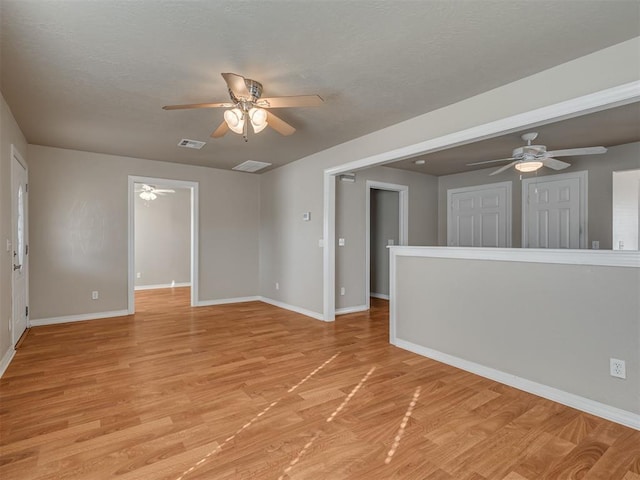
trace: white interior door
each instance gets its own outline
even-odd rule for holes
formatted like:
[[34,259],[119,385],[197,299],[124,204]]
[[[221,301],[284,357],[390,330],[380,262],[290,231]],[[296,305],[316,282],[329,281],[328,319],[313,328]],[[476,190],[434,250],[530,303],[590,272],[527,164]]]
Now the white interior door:
[[466,247],[500,247],[507,248],[511,246],[511,182],[502,182],[500,183],[448,190],[448,245]]
[[13,258],[12,267],[12,342],[14,346],[27,327],[28,313],[28,257],[27,228],[28,224],[27,179],[27,173],[26,166],[17,152],[13,148],[12,159],[12,253]]
[[531,248],[567,248],[571,249],[586,248],[586,172],[575,172],[577,173],[554,175],[523,180],[523,246]]

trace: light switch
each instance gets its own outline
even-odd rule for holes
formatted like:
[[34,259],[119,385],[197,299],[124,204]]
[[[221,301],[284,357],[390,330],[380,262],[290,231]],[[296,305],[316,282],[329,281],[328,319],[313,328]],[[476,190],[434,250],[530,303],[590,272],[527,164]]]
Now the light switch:
[[304,212],[303,215],[303,221],[310,221],[310,212]]
[[345,246],[345,239],[343,238],[339,238],[338,243],[339,246]]
[[11,241],[8,239],[6,239],[6,251],[9,252],[11,251]]
[[318,246],[321,248],[325,247],[324,246],[324,239],[319,239],[318,242]]

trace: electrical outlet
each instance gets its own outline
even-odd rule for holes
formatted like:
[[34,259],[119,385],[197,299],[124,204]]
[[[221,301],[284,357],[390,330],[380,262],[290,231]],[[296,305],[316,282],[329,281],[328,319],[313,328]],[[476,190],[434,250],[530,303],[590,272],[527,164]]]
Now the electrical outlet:
[[345,287],[341,287],[340,291],[340,295],[343,296],[345,295]]
[[625,361],[620,359],[610,358],[610,375],[619,378],[626,379],[626,366]]
[[139,280],[141,277],[141,272],[137,272],[136,276]]
[[92,291],[92,300],[97,300],[99,297],[99,292],[97,291]]
[[595,250],[599,249],[599,241],[597,240],[593,240],[592,243],[592,249]]
[[279,282],[276,282],[275,285],[275,289],[278,290],[279,290],[280,286],[279,288]]

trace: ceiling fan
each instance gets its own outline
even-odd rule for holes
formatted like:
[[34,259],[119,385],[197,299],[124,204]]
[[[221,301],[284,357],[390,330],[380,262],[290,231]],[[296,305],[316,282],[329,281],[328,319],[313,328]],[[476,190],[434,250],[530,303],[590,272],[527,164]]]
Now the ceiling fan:
[[140,198],[146,201],[155,200],[158,195],[164,195],[168,193],[175,193],[175,190],[171,189],[160,189],[154,186],[145,184],[140,184],[142,185],[136,187],[135,192],[139,194]]
[[498,162],[511,161],[510,163],[492,172],[488,175],[495,175],[501,173],[513,166],[519,171],[524,173],[533,172],[544,166],[556,170],[561,170],[570,166],[569,163],[559,160],[553,157],[573,156],[597,154],[602,154],[607,152],[606,148],[602,146],[547,151],[546,146],[542,145],[532,145],[531,142],[537,138],[538,134],[537,132],[526,133],[521,136],[522,140],[527,142],[526,146],[519,147],[513,150],[512,157],[508,158],[469,163],[468,166],[478,165]]
[[235,133],[243,135],[245,142],[247,141],[248,123],[252,126],[254,133],[258,133],[268,126],[272,128],[282,135],[287,136],[295,133],[295,128],[266,109],[271,108],[308,107],[322,105],[323,99],[317,95],[305,95],[261,98],[263,88],[262,84],[254,80],[232,73],[221,73],[227,85],[231,102],[208,103],[164,106],[163,109],[169,110],[205,108],[228,108],[224,113],[224,120],[210,136],[214,138],[219,138],[223,136],[230,130]]

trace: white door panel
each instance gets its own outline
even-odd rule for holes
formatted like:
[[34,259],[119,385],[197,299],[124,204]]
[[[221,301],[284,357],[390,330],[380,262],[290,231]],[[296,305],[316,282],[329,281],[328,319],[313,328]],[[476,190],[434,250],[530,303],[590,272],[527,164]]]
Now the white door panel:
[[511,182],[502,182],[500,183],[448,190],[448,245],[466,247],[511,247]]
[[523,247],[536,248],[562,248],[577,249],[586,247],[586,172],[575,172],[577,173],[555,175],[523,180]]
[[12,199],[11,203],[12,209],[12,331],[12,345],[16,343],[27,327],[28,269],[28,245],[27,240],[28,229],[27,174],[26,167],[16,151],[12,148]]

